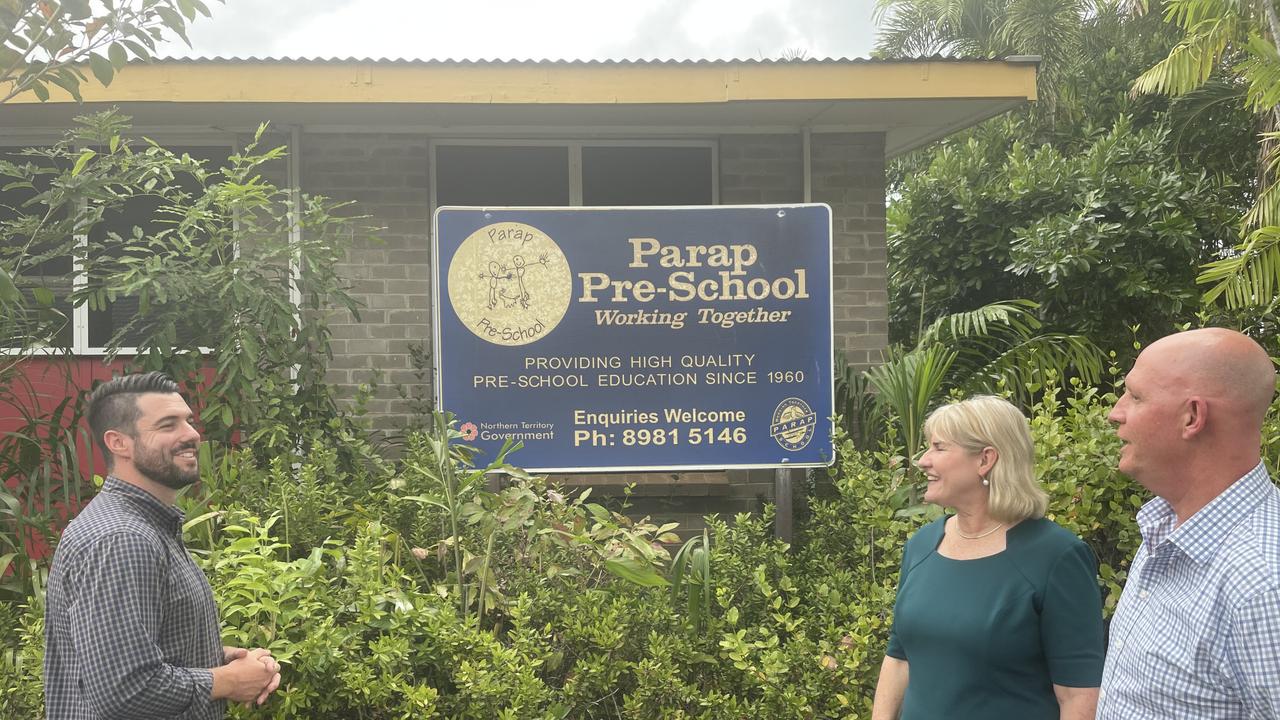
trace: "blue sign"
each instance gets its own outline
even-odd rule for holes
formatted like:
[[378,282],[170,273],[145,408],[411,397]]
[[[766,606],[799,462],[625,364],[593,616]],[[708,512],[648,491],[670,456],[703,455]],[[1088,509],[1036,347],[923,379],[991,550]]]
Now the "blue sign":
[[435,389],[438,406],[455,414],[465,439],[491,458],[508,438],[524,445],[509,460],[536,472],[683,470],[829,465],[832,461],[832,389],[831,210],[824,205],[643,208],[440,208],[435,215],[434,254]]

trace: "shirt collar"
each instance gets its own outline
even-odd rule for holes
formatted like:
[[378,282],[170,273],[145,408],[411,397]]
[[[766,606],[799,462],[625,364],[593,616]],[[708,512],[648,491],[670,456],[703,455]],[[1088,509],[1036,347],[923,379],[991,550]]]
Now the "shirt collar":
[[1172,543],[1195,562],[1204,563],[1212,560],[1221,544],[1221,538],[1246,516],[1247,511],[1258,504],[1272,484],[1263,464],[1260,463],[1180,525],[1176,523],[1176,515],[1171,505],[1161,497],[1154,498],[1143,506],[1136,517],[1144,540],[1153,550],[1167,540]]
[[176,507],[166,504],[142,488],[109,475],[105,480],[101,492],[120,495],[127,498],[142,511],[155,524],[174,533],[180,533],[185,517],[184,513]]

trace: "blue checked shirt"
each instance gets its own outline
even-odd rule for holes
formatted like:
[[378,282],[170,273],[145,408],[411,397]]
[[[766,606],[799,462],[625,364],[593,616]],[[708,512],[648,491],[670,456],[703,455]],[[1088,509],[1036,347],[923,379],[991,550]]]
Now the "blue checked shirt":
[[211,700],[212,668],[224,663],[216,605],[206,578],[191,558],[181,539],[182,513],[136,486],[108,477],[100,494],[69,524],[58,545],[47,585],[46,615],[45,693],[47,720],[169,719],[210,720],[224,717],[225,702]]
[[1098,708],[1097,720],[1256,720],[1280,718],[1280,492],[1261,463],[1178,527],[1173,509],[1161,498],[1152,499],[1136,515],[1144,541],[1138,550],[1112,622]]

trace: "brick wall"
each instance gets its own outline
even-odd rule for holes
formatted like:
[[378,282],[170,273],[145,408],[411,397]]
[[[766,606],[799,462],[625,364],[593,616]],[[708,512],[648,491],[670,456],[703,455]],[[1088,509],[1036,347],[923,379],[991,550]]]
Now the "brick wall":
[[428,140],[425,136],[361,134],[307,134],[302,137],[301,174],[303,191],[357,204],[351,210],[367,216],[376,229],[357,238],[340,272],[353,283],[352,294],[364,303],[358,321],[343,311],[331,320],[334,356],[328,378],[353,396],[358,385],[376,380],[379,386],[368,406],[377,428],[395,431],[406,425],[408,408],[396,385],[415,395],[429,398],[430,388],[417,380],[409,351],[410,344],[431,344]]
[[720,203],[728,205],[794,203],[803,202],[803,142],[798,134],[780,135],[730,135],[721,137],[719,146],[720,178]]
[[862,367],[877,364],[888,339],[884,169],[884,135],[879,133],[851,134],[816,134],[812,136],[811,193],[812,201],[827,203],[833,210],[833,279],[834,329],[837,349],[843,349],[851,365]]

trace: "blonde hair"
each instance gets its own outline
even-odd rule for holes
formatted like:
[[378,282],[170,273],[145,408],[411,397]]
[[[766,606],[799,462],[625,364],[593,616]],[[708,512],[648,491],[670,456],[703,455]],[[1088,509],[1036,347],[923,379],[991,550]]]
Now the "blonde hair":
[[1013,523],[1029,518],[1044,517],[1049,497],[1034,476],[1034,450],[1028,421],[1013,403],[999,397],[984,395],[938,407],[925,421],[923,429],[925,436],[958,445],[970,453],[977,454],[989,446],[997,451],[998,459],[986,477],[989,484],[988,511],[993,519]]

